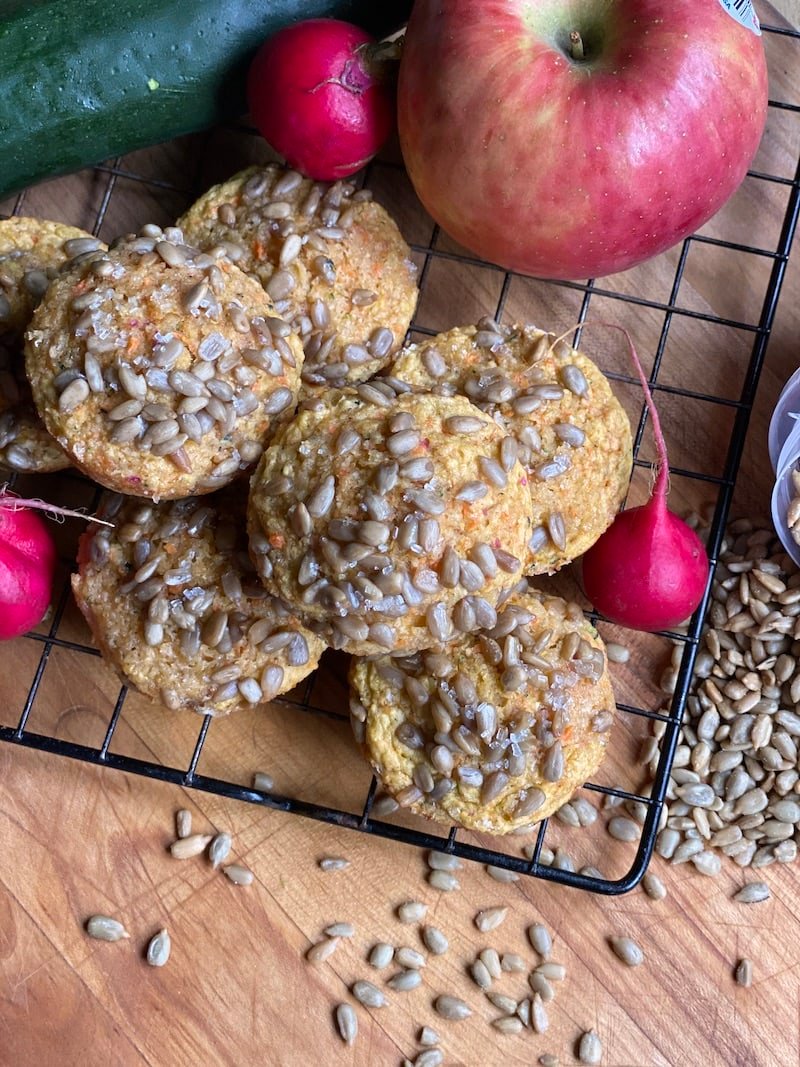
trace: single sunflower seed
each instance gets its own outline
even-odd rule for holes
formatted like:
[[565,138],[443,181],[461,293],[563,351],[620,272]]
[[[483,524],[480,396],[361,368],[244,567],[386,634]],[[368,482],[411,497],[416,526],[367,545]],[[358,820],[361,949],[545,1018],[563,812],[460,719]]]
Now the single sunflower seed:
[[181,809],[176,812],[175,821],[176,819],[176,835],[178,839],[184,839],[190,837],[192,830],[192,815],[190,811],[186,809]]
[[318,866],[324,871],[335,871],[347,869],[350,865],[350,861],[344,858],[336,857],[323,857],[318,862]]
[[352,986],[351,990],[356,1000],[366,1007],[375,1008],[385,1007],[388,1002],[382,991],[370,981],[364,979],[355,981]]
[[617,957],[628,966],[635,967],[644,962],[644,954],[640,946],[633,939],[622,936],[620,937],[610,937],[609,942],[611,947]]
[[541,923],[537,923],[530,926],[527,931],[528,938],[532,947],[544,960],[548,959],[552,950],[552,939],[550,934],[546,927]]
[[421,984],[422,977],[418,969],[407,969],[391,977],[386,984],[394,990],[402,992],[413,990]]
[[747,958],[743,958],[738,963],[735,969],[734,976],[736,984],[748,988],[752,985],[753,973],[753,968],[752,961]]
[[441,930],[433,926],[425,926],[422,930],[422,938],[425,945],[433,955],[443,955],[449,950],[449,944],[448,940]]
[[595,1067],[601,1063],[602,1057],[602,1044],[598,1034],[593,1030],[583,1033],[580,1039],[578,1049],[578,1059],[580,1063],[589,1067]]
[[329,958],[337,949],[339,945],[339,937],[330,937],[325,940],[313,944],[308,950],[306,954],[306,958],[309,962],[316,963],[323,962]]
[[329,937],[352,938],[355,933],[355,928],[352,923],[344,922],[337,922],[324,927],[324,933]]
[[519,880],[519,876],[515,871],[492,865],[487,865],[486,868],[488,874],[495,880],[502,883],[511,883]]
[[428,908],[426,904],[416,901],[409,901],[400,905],[397,910],[398,919],[405,924],[413,924],[421,921],[427,913]]
[[209,844],[208,855],[213,867],[216,868],[225,860],[230,852],[232,843],[231,835],[225,832],[216,835]]
[[757,881],[748,883],[736,892],[733,896],[734,901],[747,904],[759,902],[769,899],[770,895],[770,890],[766,883]]
[[461,1021],[471,1016],[472,1010],[466,1002],[459,998],[452,995],[443,994],[437,997],[434,1002],[434,1009],[441,1017],[451,1021]]
[[356,1040],[358,1029],[358,1021],[355,1011],[351,1005],[347,1003],[340,1003],[335,1010],[336,1023],[339,1034],[342,1039],[348,1046],[352,1046]]
[[254,877],[253,872],[242,865],[234,864],[223,868],[224,874],[233,884],[241,886],[247,886],[253,883]]
[[491,931],[497,928],[504,922],[508,912],[508,907],[495,907],[479,911],[474,918],[474,923],[478,930],[484,933]]
[[504,1034],[517,1034],[521,1032],[523,1028],[523,1022],[516,1016],[506,1016],[492,1020],[491,1024],[493,1028]]
[[424,1047],[432,1047],[438,1045],[440,1041],[440,1035],[432,1028],[427,1025],[422,1027],[418,1039],[418,1043]]
[[453,874],[447,871],[437,870],[431,870],[427,880],[432,887],[442,892],[450,892],[460,889],[460,884]]
[[171,940],[168,931],[163,927],[159,932],[152,937],[148,944],[146,951],[146,960],[149,965],[155,967],[161,967],[165,965],[169,958],[171,950]]
[[195,857],[199,855],[205,850],[212,840],[212,835],[195,833],[183,838],[179,838],[170,845],[170,852],[173,857],[181,860]]
[[121,922],[111,917],[103,915],[96,915],[89,918],[86,924],[86,930],[90,938],[111,942],[131,937]]
[[658,876],[648,871],[643,877],[642,884],[644,891],[651,899],[658,900],[664,899],[667,895],[667,891],[663,883]]
[[389,965],[393,960],[395,951],[393,946],[387,943],[378,943],[372,948],[368,957],[368,961],[371,966],[377,969],[382,969]]

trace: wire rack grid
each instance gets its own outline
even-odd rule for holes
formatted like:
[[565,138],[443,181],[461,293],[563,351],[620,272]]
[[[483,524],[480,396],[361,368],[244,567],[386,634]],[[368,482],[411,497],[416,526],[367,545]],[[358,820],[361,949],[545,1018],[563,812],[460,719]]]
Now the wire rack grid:
[[[248,788],[224,778],[200,774],[197,768],[214,719],[203,717],[187,767],[179,767],[114,752],[110,747],[124,711],[127,689],[120,687],[100,746],[78,743],[28,729],[28,721],[52,651],[57,648],[90,656],[100,656],[96,647],[60,637],[58,631],[70,594],[68,581],[60,593],[47,632],[32,632],[21,639],[41,643],[40,655],[16,725],[0,725],[0,741],[136,774],[423,847],[597,893],[618,894],[631,890],[642,877],[653,851],[708,601],[744,445],[744,441],[800,210],[800,159],[793,177],[752,170],[749,179],[786,186],[788,193],[781,228],[773,249],[697,234],[687,239],[680,250],[668,300],[662,301],[597,285],[593,280],[583,283],[544,282],[580,294],[580,311],[574,340],[577,345],[592,302],[598,297],[650,309],[662,317],[649,380],[656,393],[723,405],[733,410],[732,428],[722,469],[717,474],[683,467],[672,468],[673,475],[706,483],[717,495],[707,545],[712,571],[703,601],[687,628],[659,635],[683,646],[674,694],[667,712],[623,702],[617,705],[622,715],[665,724],[657,770],[649,792],[590,782],[583,787],[598,796],[641,804],[645,813],[633,861],[624,876],[614,879],[555,866],[542,859],[550,821],[540,823],[530,858],[512,854],[501,847],[505,839],[493,839],[490,845],[470,843],[455,826],[444,834],[373,817],[372,810],[378,786],[374,776],[360,810],[343,810],[294,796]],[[659,382],[659,374],[670,330],[677,317],[691,323],[713,323],[745,332],[751,339],[749,358],[737,399]],[[731,253],[744,252],[763,257],[770,263],[769,277],[757,321],[724,317],[682,306],[678,298],[690,249],[697,244],[714,245]],[[200,169],[191,189],[129,169],[121,158],[92,169],[106,183],[94,218],[94,233],[100,233],[119,180],[143,183],[156,192],[197,193]],[[433,226],[428,243],[411,245],[421,259],[420,288],[423,292],[432,264],[439,259],[498,271],[502,277],[495,314],[499,321],[503,316],[513,275],[442,245],[438,229]],[[301,712],[347,720],[347,710],[317,707],[312,700],[312,684],[309,680],[300,692],[277,702]],[[642,404],[634,436],[634,468],[648,468],[652,465],[640,455],[647,413]],[[800,104],[771,99],[770,110],[787,113],[800,123]],[[764,24],[763,32],[791,39],[800,50],[800,32]],[[409,335],[434,335],[437,331],[415,321]],[[368,185],[375,167],[400,167],[398,163],[379,161],[362,176]],[[25,213],[26,193],[17,198],[12,213]],[[609,377],[632,385],[634,377],[608,371]],[[81,480],[75,472],[65,472],[66,479]],[[602,617],[590,612],[591,620],[603,623]],[[253,133],[238,126],[237,132]]]

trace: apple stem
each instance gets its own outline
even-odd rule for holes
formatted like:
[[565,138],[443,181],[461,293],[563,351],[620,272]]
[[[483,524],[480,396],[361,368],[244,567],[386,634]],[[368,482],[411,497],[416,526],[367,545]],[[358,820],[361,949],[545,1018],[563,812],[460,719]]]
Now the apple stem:
[[570,43],[570,51],[572,59],[576,61],[582,61],[585,57],[584,46],[581,34],[576,30],[572,30],[569,35]]

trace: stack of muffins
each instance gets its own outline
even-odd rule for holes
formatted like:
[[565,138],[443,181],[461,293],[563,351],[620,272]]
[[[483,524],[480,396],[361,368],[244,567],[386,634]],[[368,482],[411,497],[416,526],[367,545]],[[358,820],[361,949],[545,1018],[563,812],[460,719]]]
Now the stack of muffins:
[[73,590],[99,646],[125,682],[168,708],[220,714],[270,701],[313,672],[326,646],[351,653],[351,719],[356,738],[393,802],[433,818],[494,833],[520,831],[558,809],[601,761],[615,707],[602,642],[577,606],[533,589],[527,577],[552,573],[585,551],[612,521],[626,490],[631,466],[631,428],[606,379],[586,356],[532,326],[501,326],[490,318],[402,348],[418,295],[409,250],[387,212],[350,183],[315,184],[292,171],[273,165],[248,170],[206,193],[171,229],[149,226],[106,247],[83,232],[27,218],[0,223],[0,462],[19,470],[50,470],[71,463],[108,490],[102,512],[115,525],[89,530],[81,542]]

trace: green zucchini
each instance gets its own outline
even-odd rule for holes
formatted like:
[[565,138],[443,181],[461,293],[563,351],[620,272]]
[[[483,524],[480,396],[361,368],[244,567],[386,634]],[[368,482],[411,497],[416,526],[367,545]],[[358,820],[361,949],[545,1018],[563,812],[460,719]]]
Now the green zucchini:
[[410,12],[411,0],[120,0],[0,0],[0,196],[53,176],[236,117],[246,112],[245,83],[248,64],[259,44],[283,25],[309,17],[333,17],[355,22],[378,36],[398,27]]

